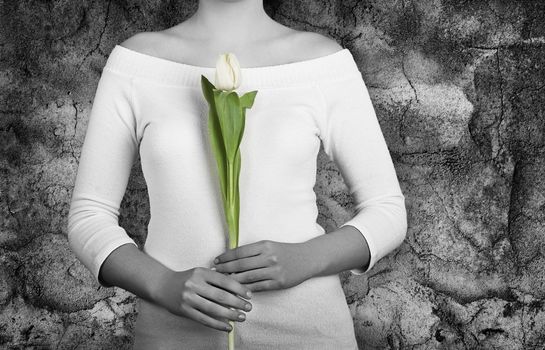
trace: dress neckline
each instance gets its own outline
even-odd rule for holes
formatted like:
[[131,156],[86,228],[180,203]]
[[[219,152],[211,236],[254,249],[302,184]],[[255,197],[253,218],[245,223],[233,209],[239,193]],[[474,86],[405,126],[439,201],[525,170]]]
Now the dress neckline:
[[[289,87],[311,85],[321,80],[338,78],[346,75],[361,74],[351,53],[346,47],[330,54],[304,60],[275,65],[252,67],[241,67],[241,85],[238,89],[253,88],[280,87]],[[192,87],[200,87],[201,74],[207,77],[214,84],[215,67],[200,66],[174,61],[168,59],[139,52],[120,45],[115,45],[108,58],[104,69],[137,78],[145,79],[168,85],[176,85]]]

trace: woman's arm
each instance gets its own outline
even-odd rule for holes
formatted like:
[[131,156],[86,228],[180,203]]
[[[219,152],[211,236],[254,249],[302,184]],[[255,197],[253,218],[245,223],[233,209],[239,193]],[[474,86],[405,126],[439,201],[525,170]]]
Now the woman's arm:
[[134,244],[124,244],[113,251],[106,259],[102,265],[99,276],[106,285],[120,287],[142,298],[152,302],[156,302],[158,290],[157,287],[161,285],[161,280],[166,276],[173,271],[160,263],[140,250]]
[[367,269],[370,259],[370,254],[367,242],[359,230],[352,226],[346,225],[333,232],[316,237],[303,243],[303,247],[304,254],[308,257],[304,260],[309,262],[312,276],[325,276],[334,274],[351,269],[358,269],[363,266],[363,269]]
[[255,291],[290,288],[309,278],[334,274],[350,269],[352,274],[359,275],[369,272],[376,262],[391,252],[403,242],[407,231],[407,218],[403,195],[398,182],[396,172],[364,82],[353,61],[355,72],[349,76],[335,78],[331,81],[320,81],[316,87],[322,103],[317,121],[324,150],[338,166],[351,194],[355,200],[356,214],[333,232],[299,243],[288,243],[263,240],[229,250],[217,257],[216,267],[218,272],[232,274],[237,281],[245,284]]
[[317,88],[324,104],[319,118],[320,137],[323,143],[325,152],[336,163],[355,202],[356,214],[334,232],[307,242],[308,249],[320,260],[317,267],[318,274],[326,274],[335,273],[350,268],[351,273],[358,275],[368,272],[376,262],[397,248],[404,240],[407,230],[407,218],[404,197],[400,188],[395,169],[365,84],[360,73],[356,72],[352,75],[318,83]]
[[117,73],[105,67],[98,84],[89,119],[80,157],[68,215],[68,238],[70,247],[77,257],[91,273],[97,283],[104,287],[119,286],[137,295],[150,299],[155,278],[168,269],[139,250],[136,243],[118,223],[120,203],[125,193],[131,169],[137,158],[138,144],[136,133],[136,121],[132,96],[132,78]]

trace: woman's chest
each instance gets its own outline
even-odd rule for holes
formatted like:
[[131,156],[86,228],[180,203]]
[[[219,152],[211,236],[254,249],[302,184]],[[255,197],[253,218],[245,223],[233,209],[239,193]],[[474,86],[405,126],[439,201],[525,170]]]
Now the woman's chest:
[[[244,132],[240,147],[246,162],[265,161],[288,165],[296,165],[310,160],[315,161],[320,142],[315,113],[320,113],[318,100],[312,88],[258,89],[253,106],[246,111]],[[154,163],[167,163],[176,159],[190,159],[195,156],[209,154],[206,150],[209,146],[208,129],[209,107],[200,89],[187,87],[152,85],[139,84],[135,91],[134,99],[136,108],[137,132],[140,143],[141,158]],[[239,96],[254,89],[238,89]]]

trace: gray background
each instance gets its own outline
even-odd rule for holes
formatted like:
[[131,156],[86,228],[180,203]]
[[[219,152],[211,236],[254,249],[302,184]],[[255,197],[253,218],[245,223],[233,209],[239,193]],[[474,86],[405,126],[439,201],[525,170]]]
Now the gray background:
[[[532,349],[545,347],[544,276],[542,247],[545,240],[544,128],[545,72],[545,4],[540,1],[413,0],[331,1],[310,0],[266,2],[266,10],[274,19],[293,28],[327,34],[352,52],[367,84],[406,198],[409,224],[408,235],[402,246],[377,264],[367,276],[351,276],[346,270],[341,276],[361,349]],[[130,348],[135,317],[135,296],[118,288],[100,289],[68,247],[66,231],[69,202],[86,125],[101,70],[112,47],[137,32],[163,29],[181,22],[196,9],[196,1],[136,0],[20,1],[0,0],[0,262],[0,347],[18,349]],[[330,232],[353,215],[353,204],[336,166],[320,151],[317,190],[320,208],[319,222]],[[133,170],[121,210],[120,223],[141,246],[145,240],[149,209],[145,183],[138,163]]]

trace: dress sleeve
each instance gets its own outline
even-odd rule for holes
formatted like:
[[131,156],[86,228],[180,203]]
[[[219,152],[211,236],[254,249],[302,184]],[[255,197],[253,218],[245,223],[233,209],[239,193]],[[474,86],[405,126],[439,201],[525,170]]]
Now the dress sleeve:
[[320,136],[326,153],[336,164],[355,202],[356,215],[339,227],[349,225],[355,227],[363,236],[369,247],[370,259],[367,266],[350,270],[352,274],[359,275],[366,273],[382,258],[401,245],[407,234],[407,215],[405,205],[405,198],[401,191],[394,166],[377,118],[364,80],[359,73],[348,77],[326,82],[318,82],[317,87],[325,104],[319,123]]
[[132,78],[114,72],[105,67],[99,80],[90,114],[80,157],[68,215],[68,239],[70,248],[102,287],[112,287],[99,278],[99,272],[102,264],[110,253],[120,246],[129,243],[138,246],[118,223],[120,203],[124,195],[133,163],[137,160],[138,144],[136,136],[136,124],[131,101]]

